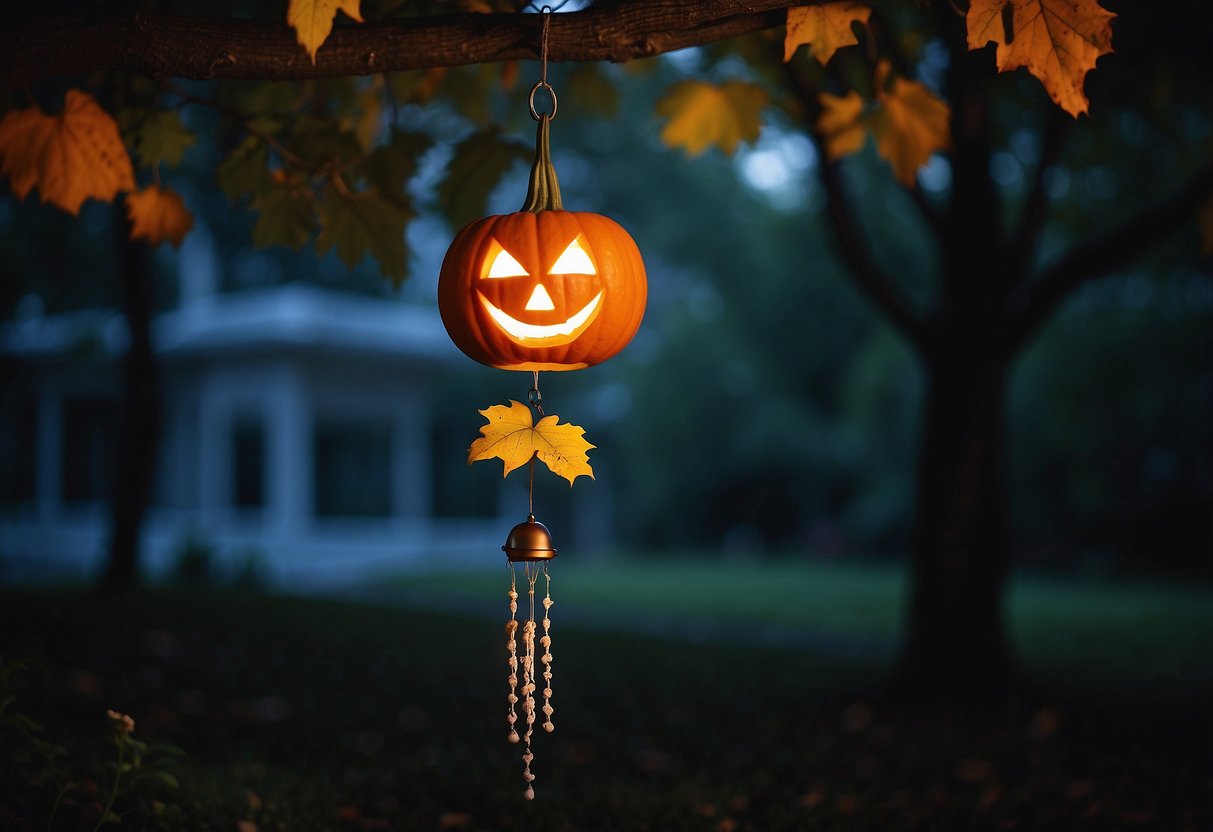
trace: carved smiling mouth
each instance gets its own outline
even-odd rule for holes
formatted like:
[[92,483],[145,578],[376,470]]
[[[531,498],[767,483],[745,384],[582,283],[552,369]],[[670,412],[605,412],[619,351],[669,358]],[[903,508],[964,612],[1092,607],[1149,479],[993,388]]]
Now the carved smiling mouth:
[[603,292],[599,291],[592,300],[565,322],[548,325],[536,325],[517,320],[493,304],[481,293],[477,293],[480,301],[499,328],[518,343],[527,346],[560,346],[576,340],[594,320],[600,310]]

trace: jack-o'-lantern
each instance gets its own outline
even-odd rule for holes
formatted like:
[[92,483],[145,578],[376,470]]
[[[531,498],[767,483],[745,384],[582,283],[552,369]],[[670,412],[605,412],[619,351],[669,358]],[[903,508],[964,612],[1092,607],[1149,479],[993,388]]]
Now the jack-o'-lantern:
[[[615,355],[633,338],[642,320],[647,294],[645,268],[635,242],[617,222],[596,213],[564,211],[549,148],[549,123],[557,108],[556,94],[546,79],[547,39],[551,8],[543,6],[542,77],[531,91],[530,110],[538,124],[535,160],[526,202],[519,212],[477,219],[461,230],[448,249],[439,277],[438,300],[443,322],[453,342],[472,359],[497,368],[530,371],[532,379],[526,405],[516,400],[479,411],[487,420],[468,452],[468,462],[496,458],[504,462],[504,475],[526,465],[530,479],[527,520],[513,527],[503,547],[509,570],[509,619],[506,623],[508,741],[522,745],[524,797],[534,799],[532,740],[537,726],[548,732],[554,731],[551,574],[548,567],[557,554],[549,529],[534,517],[534,473],[537,460],[572,483],[580,476],[594,477],[583,429],[544,411],[538,376],[542,370],[573,370],[594,365]],[[551,97],[552,113],[540,115],[535,108],[535,93],[543,88]],[[520,565],[523,582],[520,587],[514,567]],[[540,576],[543,596],[536,598]],[[524,592],[526,608],[519,609]]]
[[562,211],[558,187],[548,152],[548,119],[540,120],[536,165],[527,202],[519,212],[482,218],[466,226],[451,243],[441,269],[438,296],[443,323],[455,344],[472,359],[503,370],[572,370],[594,365],[615,355],[631,340],[640,325],[648,292],[644,264],[634,241],[614,220],[595,213]]

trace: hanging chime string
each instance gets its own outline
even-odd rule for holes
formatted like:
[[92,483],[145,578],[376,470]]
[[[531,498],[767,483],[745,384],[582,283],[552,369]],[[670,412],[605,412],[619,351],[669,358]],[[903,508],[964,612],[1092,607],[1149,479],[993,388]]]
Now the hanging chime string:
[[543,727],[549,733],[555,729],[551,718],[554,710],[551,704],[553,675],[552,668],[553,657],[551,648],[552,640],[550,630],[551,625],[550,616],[550,610],[554,603],[551,597],[551,580],[548,566],[545,562],[542,567],[545,580],[544,617],[542,622],[544,633],[541,641],[544,648],[544,655],[542,659],[544,666],[543,676],[545,680],[545,687],[543,691],[544,703],[542,710],[546,718]]
[[535,650],[535,587],[539,572],[539,565],[526,562],[524,568],[528,584],[529,606],[529,617],[524,626],[524,637],[526,649],[526,656],[524,660],[524,707],[527,725],[524,737],[524,768],[523,777],[528,785],[525,796],[528,800],[534,798],[534,791],[531,785],[535,778],[530,769],[530,764],[533,759],[531,744],[536,713],[534,693],[536,689],[534,668]]
[[508,740],[512,743],[517,743],[520,739],[515,727],[517,719],[516,703],[518,702],[517,690],[518,682],[518,665],[516,636],[517,630],[517,622],[516,618],[518,594],[516,590],[516,575],[513,562],[509,562],[510,581],[509,598],[510,619],[507,623],[507,642],[509,675],[507,680],[509,685],[509,692],[506,697],[509,704],[507,719],[510,730]]

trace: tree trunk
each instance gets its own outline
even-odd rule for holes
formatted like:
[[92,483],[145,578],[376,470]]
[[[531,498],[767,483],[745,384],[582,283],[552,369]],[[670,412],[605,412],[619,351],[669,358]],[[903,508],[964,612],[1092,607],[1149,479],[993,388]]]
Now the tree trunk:
[[112,522],[107,566],[101,582],[106,591],[123,591],[135,585],[138,579],[138,556],[142,521],[150,500],[155,471],[161,424],[161,399],[158,372],[151,342],[151,321],[154,310],[154,287],[149,252],[145,244],[130,240],[123,209],[115,207],[115,223],[119,235],[122,308],[130,334],[129,346],[122,365],[123,395],[111,505]]
[[903,692],[936,700],[979,702],[1005,694],[1014,677],[1011,656],[1004,634],[1003,591],[1009,564],[1006,499],[1005,414],[1006,365],[981,358],[983,351],[973,342],[971,329],[964,337],[949,338],[927,355],[927,396],[917,480],[917,502],[912,545],[913,576],[906,639],[896,680]]

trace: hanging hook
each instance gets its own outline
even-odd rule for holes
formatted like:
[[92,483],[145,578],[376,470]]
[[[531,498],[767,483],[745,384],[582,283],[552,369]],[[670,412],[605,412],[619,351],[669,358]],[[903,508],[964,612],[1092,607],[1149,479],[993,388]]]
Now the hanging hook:
[[533,369],[533,386],[528,392],[528,403],[536,410],[540,417],[545,416],[542,404],[542,396],[539,390],[539,371]]
[[544,5],[541,10],[543,20],[542,24],[540,52],[541,72],[540,80],[532,87],[528,100],[530,112],[534,120],[538,121],[542,118],[535,105],[535,95],[541,89],[546,90],[552,101],[552,108],[550,113],[546,114],[549,120],[554,119],[558,108],[558,101],[554,89],[547,79],[548,50],[550,21],[553,8],[548,5]]

